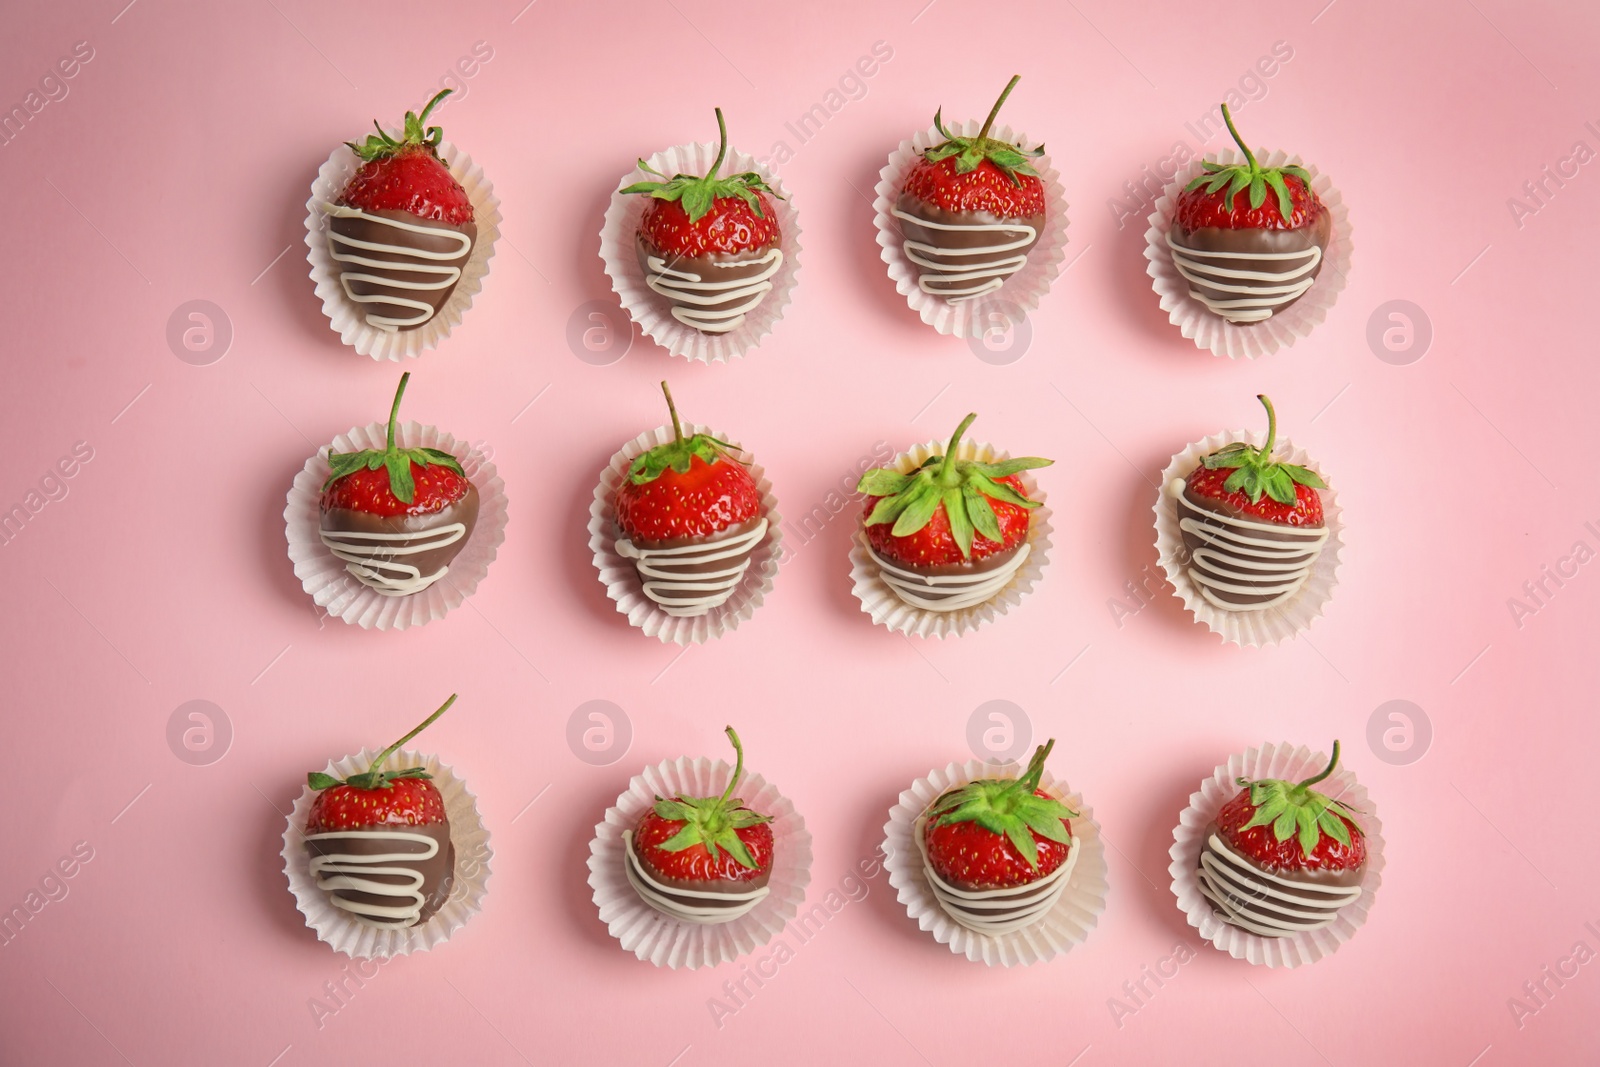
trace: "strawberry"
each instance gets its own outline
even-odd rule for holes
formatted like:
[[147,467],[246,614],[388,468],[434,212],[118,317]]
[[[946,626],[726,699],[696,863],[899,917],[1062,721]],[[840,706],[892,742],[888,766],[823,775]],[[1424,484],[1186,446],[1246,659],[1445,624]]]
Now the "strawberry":
[[1043,144],[1031,149],[987,137],[1004,102],[1020,79],[1020,75],[1012,77],[975,137],[961,137],[950,133],[942,126],[942,108],[935,114],[934,125],[945,141],[925,150],[904,181],[902,191],[906,198],[952,213],[986,212],[1001,218],[1043,217],[1046,211],[1043,182],[1028,160],[1043,155]]
[[1272,458],[1276,432],[1275,410],[1267,396],[1257,395],[1268,414],[1268,433],[1264,445],[1258,449],[1241,440],[1203,458],[1201,465],[1187,477],[1186,490],[1192,498],[1218,505],[1214,510],[1272,524],[1288,526],[1319,527],[1324,523],[1322,502],[1316,490],[1328,488],[1317,472]]
[[726,529],[759,519],[762,511],[760,491],[748,470],[728,453],[733,446],[702,433],[685,438],[667,382],[661,383],[671,416],[675,440],[646,451],[632,461],[626,478],[617,490],[615,505],[618,524],[628,537],[645,542],[660,542],[709,537]]
[[430,780],[432,776],[420,767],[391,771],[380,770],[388,757],[434,722],[452,706],[458,696],[452,694],[443,705],[419,725],[376,757],[367,771],[341,780],[320,771],[308,774],[309,787],[319,791],[312,805],[307,824],[307,833],[339,832],[377,826],[426,825],[446,822],[446,815],[442,797]]
[[[1327,211],[1310,184],[1312,176],[1297,164],[1263,169],[1236,130],[1226,103],[1221,108],[1227,128],[1247,160],[1242,164],[1203,163],[1203,172],[1187,184],[1177,201],[1175,223],[1186,231],[1208,228],[1237,229],[1299,230],[1313,225]],[[1267,193],[1269,188],[1275,195],[1269,200]]]
[[409,372],[402,375],[392,406],[385,450],[371,449],[348,453],[329,452],[330,475],[323,487],[322,510],[342,509],[384,517],[427,515],[438,512],[461,501],[473,488],[457,459],[446,451],[424,447],[400,450],[395,442],[398,411],[409,377]]
[[719,178],[718,171],[727,153],[727,131],[720,107],[716,111],[720,141],[719,153],[705,177],[677,174],[669,179],[640,158],[638,168],[664,179],[639,181],[620,190],[621,194],[644,194],[652,198],[640,222],[639,236],[653,251],[666,258],[697,258],[715,253],[738,254],[771,248],[777,244],[781,233],[768,196],[781,197],[754,171]]
[[1236,781],[1244,788],[1221,809],[1216,819],[1216,832],[1230,848],[1268,873],[1293,874],[1303,871],[1330,875],[1363,869],[1368,854],[1362,830],[1350,817],[1354,812],[1345,804],[1309,788],[1329,777],[1339,761],[1340,745],[1335,740],[1330,764],[1320,773],[1297,783],[1276,779],[1249,780],[1241,777]]
[[641,817],[633,838],[635,854],[653,877],[675,886],[687,883],[764,883],[771,870],[774,846],[771,817],[751,810],[733,794],[742,776],[743,752],[738,736],[731,726],[724,729],[736,753],[736,765],[726,789],[717,797],[656,797],[654,805]]
[[460,227],[475,220],[469,196],[436,154],[443,132],[439,126],[423,127],[430,113],[452,90],[444,89],[431,99],[420,115],[406,111],[402,136],[397,141],[374,122],[377,133],[360,144],[346,142],[364,164],[344,188],[338,204],[369,212],[402,211],[426,220],[437,221]]
[[1045,760],[1053,747],[1053,738],[1037,748],[1021,778],[977,780],[945,793],[933,803],[923,833],[927,862],[943,881],[962,890],[1000,889],[1030,884],[1050,875],[1069,858],[1072,839],[1070,820],[1078,814],[1039,787]]
[[1030,523],[1030,510],[1041,505],[1027,497],[1017,472],[1052,465],[1053,460],[1026,457],[989,463],[955,458],[962,435],[978,416],[972,412],[959,425],[942,454],[932,455],[908,475],[886,467],[867,470],[858,483],[857,492],[866,494],[865,525],[868,542],[877,554],[894,562],[921,569],[964,565],[1015,550],[1026,538]]

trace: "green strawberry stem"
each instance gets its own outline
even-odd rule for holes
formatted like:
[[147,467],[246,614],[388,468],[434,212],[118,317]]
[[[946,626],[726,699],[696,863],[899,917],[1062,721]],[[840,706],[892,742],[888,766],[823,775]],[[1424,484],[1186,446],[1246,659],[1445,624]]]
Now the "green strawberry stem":
[[1222,114],[1228,130],[1248,161],[1251,176],[1261,175],[1262,170],[1255,156],[1237,131],[1227,104],[1223,103],[1221,107]]
[[1054,745],[1054,739],[1050,737],[1045,744],[1037,748],[1022,778],[1018,779],[1020,788],[1030,794],[1039,788],[1045,762]]
[[1340,743],[1337,739],[1333,742],[1332,751],[1332,756],[1328,765],[1323,771],[1318,774],[1299,782],[1296,788],[1300,790],[1306,790],[1311,786],[1322,781],[1330,776],[1337,765],[1340,753]]
[[1046,759],[1053,748],[1054,738],[1036,748],[1024,773],[1016,779],[978,779],[946,792],[931,807],[931,825],[936,827],[966,822],[973,822],[1008,841],[1016,852],[1034,871],[1039,869],[1037,845],[1033,833],[1059,844],[1069,844],[1071,835],[1064,824],[1079,814],[1054,797],[1037,795]]
[[709,180],[714,180],[724,160],[726,154],[728,141],[725,121],[720,106],[714,109],[719,129],[719,151],[709,171],[705,177]]
[[387,427],[386,448],[386,453],[394,453],[396,449],[396,431],[398,415],[403,396],[410,377],[410,372],[404,372],[400,381],[392,405]]
[[955,431],[949,441],[939,468],[938,477],[940,484],[948,488],[959,485],[961,481],[960,473],[955,464],[955,458],[961,439],[965,432],[976,419],[978,413],[974,412],[968,414]]
[[1263,405],[1268,415],[1268,429],[1265,441],[1259,452],[1263,460],[1270,460],[1275,445],[1276,429],[1276,418],[1274,408],[1269,398],[1263,394],[1258,394],[1257,398]]
[[736,764],[728,784],[720,797],[720,803],[725,806],[732,796],[734,790],[742,775],[743,763],[743,751],[741,742],[735,730],[730,726],[725,726],[725,733],[729,739],[736,753]]
[[668,405],[674,433],[675,442],[681,444],[684,439],[680,419],[667,382],[663,380],[660,384]]
[[341,785],[368,790],[390,788],[391,780],[405,778],[430,779],[431,775],[420,767],[407,768],[394,771],[381,771],[384,763],[393,753],[415,737],[445,713],[457,699],[457,694],[452,694],[437,710],[403,737],[381,752],[370,764],[368,770],[341,780],[322,772],[311,772],[308,776],[308,783],[312,789],[319,791]]
[[425,147],[431,151],[435,150],[442,139],[443,132],[441,127],[424,127],[427,119],[436,106],[454,90],[444,88],[432,98],[419,115],[409,111],[405,113],[402,136],[398,140],[388,134],[378,122],[374,120],[376,135],[368,135],[362,144],[345,142],[363,162],[370,162],[381,157],[393,155],[408,147]]
[[1013,75],[1002,93],[993,106],[977,136],[979,143],[985,140],[1003,105],[1011,92],[1020,80],[1020,75]]

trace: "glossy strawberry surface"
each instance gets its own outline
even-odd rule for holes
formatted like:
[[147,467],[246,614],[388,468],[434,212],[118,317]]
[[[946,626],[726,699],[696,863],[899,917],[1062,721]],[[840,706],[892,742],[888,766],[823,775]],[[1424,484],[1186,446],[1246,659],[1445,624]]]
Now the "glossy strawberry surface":
[[307,832],[312,833],[358,829],[375,826],[424,825],[446,822],[446,814],[442,796],[431,780],[419,778],[393,778],[386,787],[367,789],[346,784],[336,785],[318,792],[308,817]]
[[1216,501],[1235,509],[1253,519],[1278,525],[1305,527],[1318,527],[1324,524],[1323,506],[1318,490],[1302,484],[1294,483],[1295,503],[1291,506],[1264,494],[1253,503],[1245,492],[1226,490],[1225,484],[1234,471],[1228,468],[1207,469],[1200,466],[1188,476],[1187,483],[1188,492],[1198,499]]
[[709,463],[699,456],[691,457],[688,472],[681,473],[669,467],[643,485],[625,479],[617,490],[616,507],[617,522],[629,537],[657,541],[706,536],[761,516],[761,494],[749,471],[738,462],[725,457]]
[[1317,843],[1308,854],[1294,832],[1283,840],[1277,839],[1271,823],[1242,829],[1257,811],[1250,798],[1251,790],[1247,786],[1223,807],[1217,817],[1218,834],[1235,851],[1245,856],[1267,871],[1345,871],[1362,867],[1368,857],[1363,833],[1354,821],[1337,812],[1332,815],[1344,822],[1351,840],[1346,846],[1325,831],[1319,830]]
[[[970,557],[963,556],[952,532],[948,516],[942,502],[922,528],[910,534],[897,536],[892,533],[892,524],[886,523],[865,526],[869,543],[880,556],[893,562],[913,567],[931,567],[980,561],[1001,552],[1016,548],[1026,539],[1030,522],[1030,509],[1000,500],[988,500],[1004,539],[997,542],[981,534],[974,534]],[[1026,497],[1026,491],[1019,477],[1012,475],[993,479]],[[880,498],[868,497],[862,515],[870,517]]]
[[468,479],[445,466],[434,464],[422,465],[410,460],[410,472],[416,488],[411,503],[402,502],[394,494],[389,473],[384,466],[375,470],[363,468],[336,480],[324,491],[321,502],[322,510],[343,508],[384,517],[431,514],[460,501],[472,486]]
[[659,847],[680,832],[686,824],[683,820],[663,818],[653,810],[648,810],[639,823],[634,836],[635,849],[640,858],[653,873],[669,878],[706,882],[746,882],[771,869],[774,840],[772,825],[766,822],[738,829],[735,833],[756,865],[748,868],[739,862],[725,849],[719,849],[714,859],[702,842],[677,851],[668,851]]
[[340,199],[341,204],[370,212],[389,210],[406,212],[421,219],[461,226],[474,220],[473,208],[466,191],[428,146],[408,146],[398,152],[364,163],[345,188]]
[[903,192],[933,206],[952,212],[984,212],[1004,218],[1041,216],[1045,214],[1045,198],[1043,182],[1037,177],[1025,174],[1012,175],[986,158],[965,174],[957,171],[957,157],[949,157],[936,162],[920,159],[905,180]]

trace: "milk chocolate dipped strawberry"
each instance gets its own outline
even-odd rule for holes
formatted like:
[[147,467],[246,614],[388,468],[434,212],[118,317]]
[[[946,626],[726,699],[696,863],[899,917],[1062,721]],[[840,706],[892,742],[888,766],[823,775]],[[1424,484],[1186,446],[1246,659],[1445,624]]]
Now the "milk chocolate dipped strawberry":
[[975,780],[943,794],[932,804],[922,825],[920,843],[930,884],[944,911],[961,924],[979,932],[1002,933],[1035,923],[1052,908],[1066,885],[1078,855],[1070,821],[1079,815],[1040,785],[1045,762],[1055,743],[1053,738],[1037,748],[1023,774],[1015,778],[990,778]]
[[770,816],[750,810],[735,794],[743,773],[743,749],[732,726],[724,728],[736,754],[736,764],[725,790],[714,797],[659,797],[625,838],[627,877],[643,899],[656,909],[675,918],[698,923],[725,923],[746,913],[767,896],[774,854],[774,838]]
[[319,889],[329,892],[332,904],[360,924],[381,928],[415,926],[428,920],[448,899],[454,882],[455,854],[443,798],[423,767],[383,770],[386,759],[446,712],[457,698],[453,693],[437,711],[375,758],[368,770],[342,780],[318,771],[308,774],[308,785],[318,791],[303,831],[312,875]]
[[663,179],[639,181],[620,190],[624,194],[646,194],[650,199],[639,225],[636,251],[649,288],[671,302],[673,318],[706,334],[735,331],[773,288],[772,279],[783,265],[779,226],[769,196],[782,198],[754,171],[719,177],[729,142],[721,108],[715,110],[720,141],[718,154],[706,176],[678,174],[669,179],[640,158],[638,168]]
[[346,142],[362,163],[334,204],[324,206],[329,218],[329,254],[339,268],[341,284],[348,298],[364,308],[365,322],[387,332],[415,330],[434,318],[456,288],[478,236],[473,207],[465,190],[437,154],[442,128],[424,126],[431,111],[452,91],[445,89],[431,99],[420,115],[406,111],[401,136],[393,137],[380,126],[361,143]]
[[1262,167],[1236,130],[1226,103],[1221,108],[1227,127],[1246,159],[1240,164],[1203,163],[1204,171],[1189,183],[1179,197],[1167,239],[1175,267],[1189,283],[1191,297],[1233,324],[1247,325],[1266,320],[1303,296],[1311,287],[1320,270],[1332,227],[1332,216],[1311,187],[1311,175],[1301,166]]
[[1022,268],[1043,230],[1047,215],[1043,180],[1028,161],[1043,155],[1043,144],[1031,149],[987,136],[1003,104],[1020,79],[1020,74],[1011,79],[975,137],[957,136],[944,128],[941,108],[933,122],[944,141],[927,149],[907,176],[891,215],[900,222],[906,256],[919,270],[919,287],[925,292],[942,297],[952,303],[974,299],[1001,288],[1007,278]]
[[617,554],[634,561],[645,595],[674,617],[702,615],[728,601],[751,565],[751,554],[767,537],[768,525],[758,484],[743,464],[731,454],[735,447],[703,433],[685,436],[666,381],[661,383],[671,416],[674,439],[635,457],[615,496],[615,514],[622,535],[615,544]]
[[863,528],[868,550],[885,583],[907,604],[930,611],[955,611],[988,601],[1006,586],[1029,555],[1030,512],[1041,505],[1028,497],[1018,472],[1052,465],[1053,460],[1026,457],[989,462],[957,458],[962,436],[977,416],[972,412],[961,422],[943,452],[931,455],[911,472],[881,467],[865,472],[856,490],[867,495]]
[[1359,898],[1367,860],[1366,839],[1349,806],[1310,787],[1330,777],[1339,760],[1340,746],[1336,740],[1327,769],[1298,783],[1275,779],[1237,779],[1242,790],[1221,809],[1207,829],[1199,863],[1200,889],[1225,922],[1256,934],[1278,938],[1331,926],[1341,909]]
[[1167,489],[1174,500],[1188,562],[1188,574],[1208,603],[1226,611],[1262,611],[1290,601],[1306,582],[1329,536],[1318,491],[1328,486],[1316,472],[1275,458],[1276,416],[1269,398],[1257,395],[1268,415],[1267,437],[1260,448],[1239,440],[1209,455],[1183,480],[1174,479]]
[[385,596],[405,596],[425,589],[448,574],[449,565],[465,546],[478,517],[479,495],[454,455],[431,447],[401,448],[395,443],[399,408],[410,374],[401,376],[389,418],[386,447],[347,453],[329,452],[330,475],[323,487],[320,509],[321,540],[358,580]]

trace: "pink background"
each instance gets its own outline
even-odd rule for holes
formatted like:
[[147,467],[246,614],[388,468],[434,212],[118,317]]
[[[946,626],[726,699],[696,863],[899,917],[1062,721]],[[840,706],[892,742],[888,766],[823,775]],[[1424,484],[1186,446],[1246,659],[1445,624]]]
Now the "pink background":
[[[1541,209],[1517,220],[1506,202],[1584,143],[1600,149],[1599,15],[1574,4],[1311,1],[1258,6],[902,3],[480,5],[172,2],[112,0],[13,8],[0,35],[0,106],[19,102],[81,40],[94,56],[0,153],[11,254],[0,505],[20,504],[77,441],[94,455],[0,552],[10,768],[0,906],[19,907],[80,840],[94,855],[0,952],[0,1060],[8,1064],[307,1064],[404,1050],[443,1063],[969,1062],[1001,1054],[1052,1063],[1239,1062],[1580,1063],[1600,1057],[1600,963],[1570,960],[1577,941],[1600,951],[1600,869],[1591,800],[1600,563],[1578,564],[1518,621],[1507,602],[1600,529],[1593,465],[1593,269],[1600,177],[1575,164]],[[658,971],[621,951],[595,917],[583,866],[595,821],[638,768],[673,755],[723,754],[719,728],[736,722],[755,766],[798,804],[816,838],[813,903],[872,854],[896,793],[934,765],[967,758],[968,717],[993,698],[1023,708],[1035,739],[1059,738],[1051,767],[1094,805],[1109,842],[1111,903],[1085,946],[1047,965],[1002,972],[968,964],[915,929],[880,874],[830,921],[719,1027],[707,1005],[740,970]],[[384,413],[399,370],[344,350],[313,299],[301,236],[306,188],[332,146],[419,103],[477,41],[494,53],[438,117],[495,181],[506,223],[483,293],[449,343],[414,363],[407,414],[491,447],[512,501],[508,540],[469,608],[409,633],[375,633],[320,619],[286,561],[281,513],[288,484],[315,447]],[[980,436],[1062,461],[1039,476],[1055,507],[1056,544],[1042,586],[1018,612],[959,642],[913,642],[869,625],[845,578],[854,505],[788,560],[766,605],[736,635],[683,653],[630,630],[597,583],[583,533],[594,476],[618,444],[663,420],[655,381],[670,375],[686,415],[738,434],[767,468],[788,517],[811,511],[864,454],[944,435],[970,408]],[[1144,274],[1142,214],[1120,229],[1108,202],[1181,141],[1211,151],[1186,129],[1280,40],[1294,52],[1237,115],[1251,142],[1295,149],[1328,173],[1349,201],[1356,245],[1349,287],[1311,339],[1253,364],[1199,352],[1164,320]],[[577,359],[564,338],[575,308],[611,298],[595,236],[607,198],[636,155],[713,133],[712,105],[725,107],[736,142],[760,156],[784,139],[806,252],[794,303],[769,341],[737,365],[690,366],[641,339],[609,367]],[[345,966],[302,925],[280,874],[279,833],[308,769],[402,732],[453,690],[461,701],[423,740],[471,782],[497,849],[487,910],[441,950],[388,964],[319,1024],[310,1004]],[[1173,904],[1166,871],[1172,826],[1189,793],[1227,754],[1272,739],[1325,747],[1337,735],[1386,824],[1387,867],[1369,925],[1335,957],[1297,972],[1255,970],[1201,943]],[[943,104],[951,116],[981,115],[1012,72],[1025,75],[1004,119],[1046,142],[1071,199],[1071,267],[1031,319],[1031,348],[1002,367],[920,324],[888,282],[872,234],[871,189],[886,155]],[[1148,482],[1183,445],[1218,429],[1257,426],[1263,390],[1340,491],[1350,544],[1338,597],[1307,638],[1264,652],[1220,646],[1155,579],[1149,607],[1119,620],[1108,606],[1154,569]],[[632,748],[606,768],[583,764],[565,744],[567,716],[589,699],[613,700],[632,720]],[[192,367],[167,348],[168,315],[197,297],[225,308],[236,335],[219,363]],[[1378,360],[1366,341],[1369,315],[1395,298],[1423,307],[1435,334],[1425,358],[1403,367]],[[193,767],[168,750],[167,719],[191,698],[220,705],[235,733],[224,759]],[[1374,708],[1412,700],[1432,724],[1432,749],[1408,766],[1383,761],[1365,737]],[[894,56],[803,146],[786,128],[880,40]],[[1122,989],[1185,943],[1197,954],[1148,999]],[[1535,1002],[1522,988],[1548,965],[1570,975]]]

